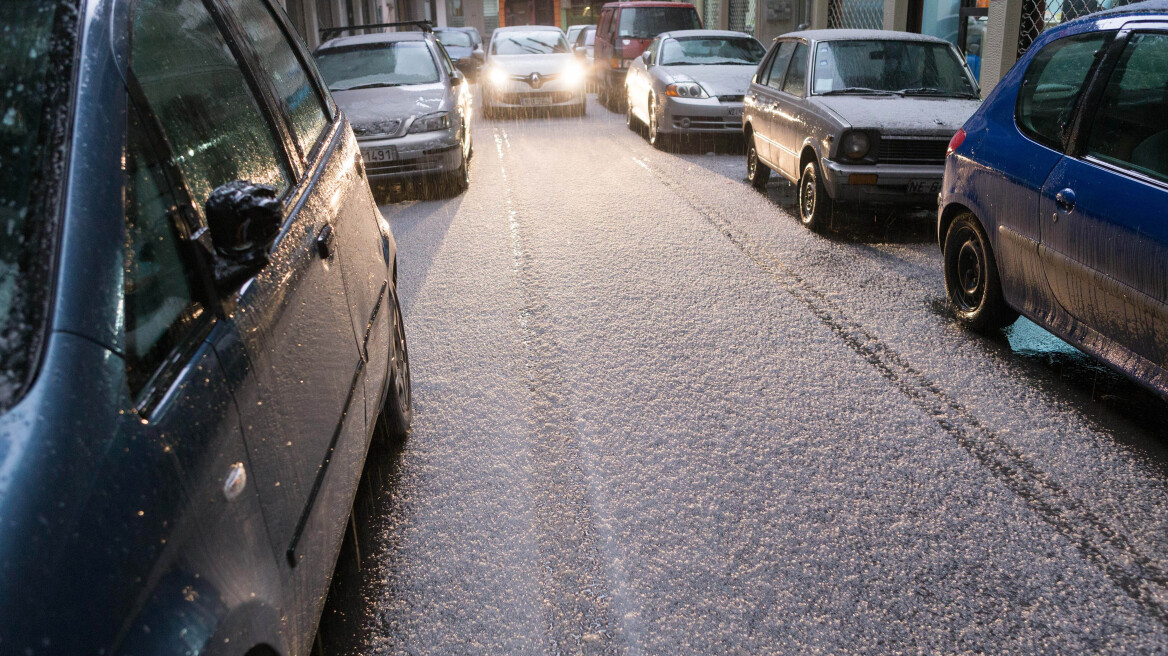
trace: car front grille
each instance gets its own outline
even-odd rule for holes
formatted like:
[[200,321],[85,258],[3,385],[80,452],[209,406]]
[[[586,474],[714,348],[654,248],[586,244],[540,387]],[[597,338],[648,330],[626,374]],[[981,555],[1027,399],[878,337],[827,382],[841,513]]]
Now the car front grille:
[[524,104],[522,99],[543,98],[549,98],[549,102],[553,104],[565,103],[573,100],[573,92],[569,91],[557,91],[555,92],[504,93],[499,95],[499,99],[501,103],[509,105],[519,105]]
[[743,102],[745,96],[741,95],[720,95],[716,98],[721,102]]
[[[742,129],[741,117],[685,116],[673,116],[672,119],[674,127],[678,129],[709,130]],[[683,125],[683,119],[688,119],[688,125]]]
[[878,159],[879,163],[902,164],[944,164],[949,140],[944,138],[910,137],[881,136],[878,151]]

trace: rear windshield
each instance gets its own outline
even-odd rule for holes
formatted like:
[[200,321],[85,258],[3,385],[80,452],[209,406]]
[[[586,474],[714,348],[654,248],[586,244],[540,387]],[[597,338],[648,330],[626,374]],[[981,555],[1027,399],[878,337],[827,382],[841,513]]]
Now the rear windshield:
[[766,53],[764,47],[754,38],[696,38],[668,39],[661,45],[660,65],[718,65],[722,64],[741,65],[757,65]]
[[696,11],[691,7],[633,7],[621,9],[617,37],[629,38],[651,39],[664,32],[702,28]]
[[498,34],[492,43],[492,54],[505,55],[549,54],[568,52],[567,42],[562,32],[554,30],[506,32]]
[[814,65],[813,93],[878,91],[945,96],[976,96],[976,89],[966,73],[963,63],[949,45],[940,43],[882,40],[860,41],[821,42],[817,47]]
[[67,2],[0,2],[0,85],[5,90],[0,112],[0,229],[4,232],[0,244],[0,412],[15,404],[30,376],[41,333],[48,286],[48,272],[51,259],[48,237],[52,209],[47,197],[55,184],[49,173],[60,154],[59,135],[54,125],[67,109],[69,71],[75,27],[66,21],[74,11]]
[[440,80],[439,70],[429,47],[422,41],[405,41],[347,48],[330,48],[317,53],[318,66],[331,91],[435,83]]
[[459,31],[440,31],[435,33],[439,42],[448,47],[462,47],[473,48],[472,38],[468,33]]

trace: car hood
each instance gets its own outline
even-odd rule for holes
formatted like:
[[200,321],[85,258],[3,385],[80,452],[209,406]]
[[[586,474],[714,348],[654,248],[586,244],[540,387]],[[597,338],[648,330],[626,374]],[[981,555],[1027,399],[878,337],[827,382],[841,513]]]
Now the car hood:
[[978,108],[980,101],[974,99],[944,98],[913,96],[814,96],[812,100],[835,113],[850,127],[877,129],[887,131],[924,132],[954,134]]
[[688,66],[662,66],[663,75],[671,82],[692,81],[699,83],[712,95],[720,96],[727,95],[744,95],[757,68],[755,65],[692,65]]
[[358,135],[372,131],[392,134],[397,131],[393,129],[371,130],[374,126],[395,121],[399,127],[411,117],[427,114],[450,109],[453,103],[449,89],[442,83],[334,91],[332,95],[338,105],[345,113]]
[[567,66],[574,60],[573,54],[565,53],[542,55],[494,55],[489,58],[490,64],[501,68],[511,75],[524,76],[534,73],[538,73],[542,75],[549,75],[557,73]]

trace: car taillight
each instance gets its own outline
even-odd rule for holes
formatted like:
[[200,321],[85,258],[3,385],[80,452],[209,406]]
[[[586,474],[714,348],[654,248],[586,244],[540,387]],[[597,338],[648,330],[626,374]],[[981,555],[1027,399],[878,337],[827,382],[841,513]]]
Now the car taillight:
[[947,152],[947,156],[952,153],[961,146],[966,136],[964,129],[959,129],[951,139],[948,145]]

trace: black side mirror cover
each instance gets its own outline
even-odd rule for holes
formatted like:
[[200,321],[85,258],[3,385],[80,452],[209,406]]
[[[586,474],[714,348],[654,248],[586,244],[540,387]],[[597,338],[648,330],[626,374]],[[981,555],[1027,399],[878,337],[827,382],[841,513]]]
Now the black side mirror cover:
[[214,189],[204,205],[211,240],[215,253],[215,276],[218,283],[224,285],[260,268],[268,261],[267,251],[278,234],[283,222],[283,209],[274,187],[238,179]]

